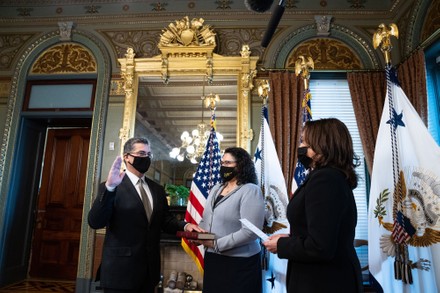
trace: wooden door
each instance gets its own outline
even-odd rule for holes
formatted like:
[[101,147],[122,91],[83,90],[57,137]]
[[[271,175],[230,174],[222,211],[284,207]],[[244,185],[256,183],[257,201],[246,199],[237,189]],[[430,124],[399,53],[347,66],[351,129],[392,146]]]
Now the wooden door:
[[90,136],[90,128],[81,128],[77,129],[54,129],[48,130],[41,186],[38,202],[38,208],[32,248],[32,255],[30,277],[42,277],[69,280],[75,280],[77,269],[81,228],[83,204],[85,193],[85,185]]

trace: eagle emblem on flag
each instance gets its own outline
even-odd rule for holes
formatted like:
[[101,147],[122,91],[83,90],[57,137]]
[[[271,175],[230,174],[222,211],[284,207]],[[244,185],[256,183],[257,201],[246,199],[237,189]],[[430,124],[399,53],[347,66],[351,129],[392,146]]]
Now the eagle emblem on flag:
[[[409,172],[411,179],[407,184],[407,180],[403,172],[400,173],[400,177],[392,198],[393,212],[394,223],[384,221],[383,219],[387,212],[385,208],[385,202],[391,199],[388,198],[389,192],[386,188],[377,199],[376,206],[374,212],[379,224],[392,234],[387,235],[383,235],[383,238],[389,238],[390,242],[384,241],[383,249],[389,256],[395,256],[394,249],[388,249],[385,243],[393,243],[400,244],[405,243],[412,246],[419,247],[425,247],[440,242],[440,179],[430,174],[427,170],[416,169]],[[399,200],[399,189],[404,196]]]
[[[398,186],[395,186],[392,199],[388,198],[389,193],[388,188],[384,190],[377,199],[376,205],[374,213],[380,224],[390,233],[382,234],[380,241],[380,249],[390,257],[395,257],[395,279],[401,279],[406,283],[412,284],[412,275],[409,271],[412,269],[431,270],[431,261],[427,259],[421,258],[415,262],[407,258],[408,254],[405,250],[405,246],[422,247],[426,247],[440,242],[440,179],[432,175],[428,171],[421,169],[409,170],[409,183],[403,172],[400,172],[400,177],[398,181]],[[387,214],[385,207],[385,202],[392,200],[394,223],[384,221],[383,219]]]

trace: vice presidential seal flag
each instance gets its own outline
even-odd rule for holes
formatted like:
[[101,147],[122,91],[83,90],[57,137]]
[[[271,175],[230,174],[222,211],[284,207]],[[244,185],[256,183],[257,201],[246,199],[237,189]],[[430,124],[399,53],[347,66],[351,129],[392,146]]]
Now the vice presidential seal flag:
[[394,68],[389,65],[386,69],[387,79],[387,93],[376,143],[373,166],[369,208],[369,269],[385,292],[440,292],[440,148],[433,139],[417,113],[405,95],[398,83]]
[[[265,232],[268,234],[282,233],[289,234],[288,223],[286,216],[286,209],[288,201],[287,189],[285,181],[268,124],[268,111],[265,104],[262,109],[262,123],[258,145],[254,155],[257,175],[260,186],[261,186],[265,201]],[[267,253],[263,248],[263,292],[286,292],[286,280],[287,260],[278,258],[276,254]]]
[[[199,224],[201,220],[208,195],[213,186],[221,181],[219,174],[221,156],[220,154],[218,141],[216,136],[215,125],[215,114],[212,114],[211,123],[211,129],[209,137],[206,144],[206,148],[193,179],[191,186],[187,209],[185,216],[185,221],[189,223]],[[186,252],[195,262],[199,270],[203,273],[204,263],[204,249],[202,245],[198,246],[189,242],[186,238],[182,238],[181,245]]]

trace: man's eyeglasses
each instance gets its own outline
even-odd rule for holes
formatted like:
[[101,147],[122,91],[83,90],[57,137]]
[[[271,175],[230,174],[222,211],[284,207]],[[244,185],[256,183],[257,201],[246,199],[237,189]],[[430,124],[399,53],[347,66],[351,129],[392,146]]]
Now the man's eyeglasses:
[[237,161],[224,160],[226,161],[220,161],[220,164],[223,165],[230,165],[236,162]]
[[150,152],[138,151],[139,152],[132,153],[128,153],[129,155],[139,157],[148,157],[152,159],[153,158],[153,154]]

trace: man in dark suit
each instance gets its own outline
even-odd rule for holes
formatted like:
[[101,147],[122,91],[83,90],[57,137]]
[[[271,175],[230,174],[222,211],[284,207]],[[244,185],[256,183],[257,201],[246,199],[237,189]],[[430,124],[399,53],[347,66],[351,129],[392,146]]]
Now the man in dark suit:
[[127,169],[121,172],[122,158],[118,156],[111,167],[106,182],[100,184],[98,196],[95,200],[88,216],[89,225],[95,229],[106,228],[106,233],[103,248],[100,277],[101,283],[105,293],[114,293],[118,292],[131,293],[152,293],[160,278],[160,236],[161,230],[171,233],[175,233],[179,230],[194,231],[202,231],[198,226],[177,220],[170,212],[165,193],[163,187],[144,176],[150,165],[152,157],[148,140],[144,138],[131,138],[125,143],[123,158]]

